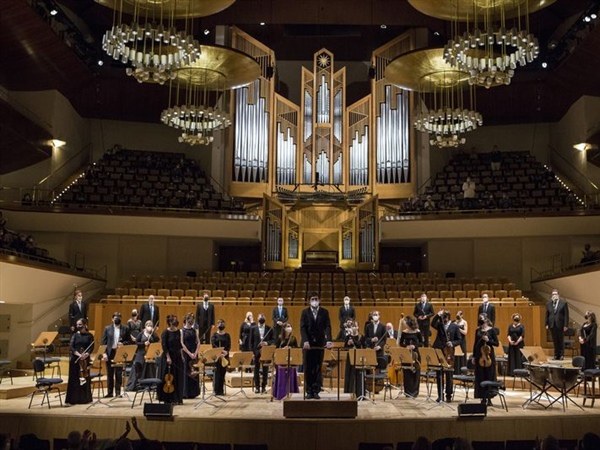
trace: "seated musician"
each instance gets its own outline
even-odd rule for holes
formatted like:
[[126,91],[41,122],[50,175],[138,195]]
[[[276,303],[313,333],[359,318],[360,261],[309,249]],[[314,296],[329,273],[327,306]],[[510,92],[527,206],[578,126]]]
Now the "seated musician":
[[[286,397],[289,392],[297,393],[300,392],[297,377],[297,370],[295,366],[291,366],[289,369],[285,366],[277,365],[275,377],[273,384],[273,397],[280,400]],[[293,334],[292,324],[288,323],[283,324],[283,325],[281,334],[277,337],[276,344],[276,349],[294,348],[298,348],[298,342],[296,337]]]
[[449,370],[441,370],[437,371],[437,386],[438,394],[437,403],[443,401],[442,383],[445,375],[445,396],[446,402],[451,402],[453,390],[453,379],[454,351],[455,347],[459,346],[462,338],[459,329],[458,325],[450,320],[450,312],[446,310],[442,310],[437,313],[432,320],[431,327],[437,331],[437,335],[432,347],[443,350],[446,362],[452,366]]
[[[154,331],[155,329],[151,320],[147,320],[143,331],[137,335],[134,341],[137,346],[136,353],[135,353],[131,370],[126,387],[126,391],[134,391],[138,380],[143,378],[156,377],[156,369],[155,364],[150,364],[147,371],[146,366],[146,350],[150,343],[158,342],[159,338]],[[154,369],[154,374],[153,372],[149,369]]]
[[420,384],[420,369],[418,348],[423,346],[424,342],[422,334],[418,327],[418,324],[415,318],[411,316],[407,316],[404,320],[404,327],[401,331],[399,339],[399,345],[409,349],[413,355],[413,366],[403,364],[404,392],[406,397],[416,398],[419,394]]

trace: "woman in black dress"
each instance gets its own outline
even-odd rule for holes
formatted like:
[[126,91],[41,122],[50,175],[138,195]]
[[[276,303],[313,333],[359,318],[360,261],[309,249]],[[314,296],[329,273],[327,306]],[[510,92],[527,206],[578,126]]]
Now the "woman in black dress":
[[590,311],[586,311],[584,318],[586,320],[580,329],[579,333],[580,355],[585,357],[585,370],[595,368],[596,354],[597,328],[596,316],[594,312]]
[[525,328],[521,321],[521,316],[516,312],[512,317],[513,322],[508,327],[508,375],[513,376],[514,369],[523,369],[523,358],[520,350],[524,347]]
[[183,368],[185,373],[184,380],[183,397],[187,399],[195,398],[200,394],[199,379],[199,374],[198,370],[194,365],[198,360],[198,353],[200,346],[200,342],[198,330],[194,328],[195,317],[193,313],[187,313],[184,318],[184,324],[181,330],[181,341],[184,364]]
[[240,351],[252,351],[251,344],[251,330],[253,323],[253,316],[252,312],[247,312],[244,322],[240,325],[239,342],[239,347]]
[[131,338],[131,339],[135,341],[142,330],[142,323],[139,317],[137,309],[133,309],[131,313],[131,318],[128,320],[127,325]]
[[344,393],[353,393],[358,397],[364,396],[365,392],[364,375],[364,371],[360,370],[360,364],[356,361],[352,361],[354,354],[353,349],[359,349],[366,348],[363,337],[359,333],[359,329],[358,322],[353,322],[348,333],[344,339],[344,347],[350,349],[346,363],[344,381]]
[[132,391],[136,390],[138,380],[145,378],[156,377],[156,366],[154,363],[146,364],[146,349],[150,343],[154,343],[159,341],[159,337],[154,332],[153,322],[149,319],[145,324],[144,331],[140,332],[135,339],[134,342],[137,346],[133,361],[132,367],[126,388],[127,391]]
[[169,315],[167,318],[167,328],[161,335],[162,354],[160,364],[160,378],[163,382],[158,389],[158,400],[165,403],[182,404],[183,394],[183,379],[184,373],[180,331],[178,330],[179,322],[176,315]]
[[467,366],[467,342],[468,326],[468,322],[464,319],[462,310],[457,312],[457,313],[455,322],[459,328],[459,332],[461,336],[460,346],[463,353],[463,356],[455,356],[455,374],[462,374],[462,367]]
[[216,362],[213,383],[213,393],[220,396],[224,395],[224,386],[227,363],[224,363],[223,359],[229,360],[229,352],[231,348],[231,339],[229,334],[225,332],[225,322],[222,318],[217,321],[217,327],[218,331],[211,336],[211,344],[213,348],[222,348],[221,357]]
[[475,368],[474,397],[482,399],[483,402],[485,391],[481,387],[481,382],[486,381],[496,381],[496,365],[494,347],[498,347],[499,343],[496,333],[486,314],[480,314],[478,320],[478,327],[476,331],[475,339],[473,349],[472,362]]
[[420,368],[418,348],[423,345],[423,337],[421,332],[418,328],[418,324],[414,317],[408,315],[404,320],[405,327],[402,331],[398,340],[398,344],[402,347],[408,348],[413,354],[413,359],[414,363],[412,367],[408,366],[403,368],[403,375],[405,396],[415,398],[419,395],[420,383]]
[[92,393],[88,367],[90,360],[90,355],[94,346],[94,339],[91,333],[88,332],[87,319],[77,319],[76,326],[77,331],[71,336],[70,348],[69,375],[65,402],[72,405],[77,404],[84,404],[92,402]]

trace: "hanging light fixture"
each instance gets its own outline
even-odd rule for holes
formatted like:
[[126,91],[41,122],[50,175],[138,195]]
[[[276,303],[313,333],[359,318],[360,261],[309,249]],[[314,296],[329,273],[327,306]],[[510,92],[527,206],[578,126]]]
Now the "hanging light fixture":
[[[556,0],[456,0],[445,2],[431,2],[427,0],[409,0],[412,6],[425,14],[452,21],[452,36],[444,48],[444,60],[452,67],[458,70],[465,71],[469,74],[469,84],[482,86],[486,88],[509,84],[517,67],[532,63],[539,55],[540,50],[537,38],[530,32],[529,21],[529,14],[554,2]],[[431,3],[436,3],[435,9]]]
[[[193,64],[200,55],[200,45],[194,37],[193,22],[194,18],[213,14],[230,6],[236,0],[206,0],[202,1],[190,0],[95,0],[99,3],[113,9],[113,27],[103,35],[102,48],[112,58],[130,66],[126,70],[127,75],[132,76],[139,82],[154,82],[162,84],[175,76],[174,71],[187,64]],[[125,23],[124,14],[133,16],[130,23]],[[176,20],[183,21],[183,28],[177,28]]]
[[201,54],[194,63],[174,71],[174,76],[170,83],[169,105],[161,114],[161,120],[164,124],[181,131],[179,142],[194,145],[210,145],[214,139],[213,133],[231,126],[231,118],[226,108],[229,103],[227,94],[228,90],[243,86],[257,79],[261,74],[259,64],[249,56],[239,51],[223,47],[202,45]]
[[385,77],[389,82],[402,88],[418,92],[420,96],[415,116],[414,125],[416,129],[429,134],[430,138],[430,144],[441,148],[456,147],[466,142],[465,134],[483,125],[482,115],[476,111],[475,87],[466,85],[469,73],[453,69],[443,60],[443,49],[435,48],[415,51],[406,53],[391,61],[386,68]]

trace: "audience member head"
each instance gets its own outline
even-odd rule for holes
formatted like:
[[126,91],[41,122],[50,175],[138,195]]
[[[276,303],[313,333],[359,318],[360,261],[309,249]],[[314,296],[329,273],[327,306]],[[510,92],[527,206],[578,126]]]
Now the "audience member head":
[[419,436],[415,441],[412,447],[412,450],[431,450],[432,448],[431,442],[425,437],[423,436]]
[[559,442],[556,438],[549,434],[546,438],[541,441],[541,443],[540,450],[560,450],[560,446]]
[[580,449],[585,450],[600,449],[600,436],[595,433],[589,432],[584,434],[580,442]]
[[70,450],[79,450],[82,443],[82,436],[80,432],[76,430],[69,432],[67,439],[67,449]]
[[456,438],[452,447],[452,450],[472,450],[472,447],[470,442],[463,438],[460,437]]

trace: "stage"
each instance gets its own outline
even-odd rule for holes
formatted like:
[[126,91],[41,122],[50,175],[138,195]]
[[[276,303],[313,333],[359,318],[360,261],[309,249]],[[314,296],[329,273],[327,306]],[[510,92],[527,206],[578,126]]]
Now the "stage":
[[[562,439],[578,439],[586,432],[600,430],[600,399],[592,409],[589,401],[583,410],[570,403],[565,413],[561,404],[557,403],[547,409],[535,404],[523,410],[522,405],[529,397],[529,389],[512,389],[512,378],[505,393],[509,412],[499,408],[500,402],[494,399],[495,408],[489,408],[486,417],[477,419],[459,418],[456,408],[464,399],[464,391],[458,388],[450,408],[426,400],[425,385],[421,383],[421,394],[416,400],[400,396],[396,399],[383,401],[383,391],[375,396],[375,403],[364,401],[358,402],[358,415],[355,419],[299,418],[283,418],[283,401],[271,400],[268,394],[254,394],[251,388],[243,389],[249,398],[235,394],[240,388],[227,388],[226,402],[215,401],[213,406],[205,403],[194,408],[200,399],[185,400],[183,405],[175,405],[172,420],[149,420],[144,417],[142,405],[131,408],[131,402],[127,397],[112,399],[109,407],[103,404],[59,407],[58,399],[52,396],[52,409],[40,405],[42,396],[35,396],[33,406],[28,410],[29,396],[0,400],[0,432],[16,435],[33,432],[42,438],[66,437],[69,431],[91,429],[101,438],[117,437],[123,433],[126,420],[134,416],[138,418],[140,427],[147,437],[167,441],[186,441],[214,443],[268,444],[270,450],[327,450],[355,450],[360,442],[408,442],[423,434],[431,439],[456,436],[464,436],[472,440],[503,441],[514,439],[532,439],[550,434]],[[23,389],[25,384],[31,385],[31,377],[15,378],[13,387],[6,378],[0,386],[0,390]],[[316,404],[336,398],[337,389],[322,393],[322,400],[301,400]],[[572,396],[575,402],[581,406],[583,398]],[[396,397],[398,391],[394,390],[391,396]],[[131,438],[138,437],[132,432]]]

